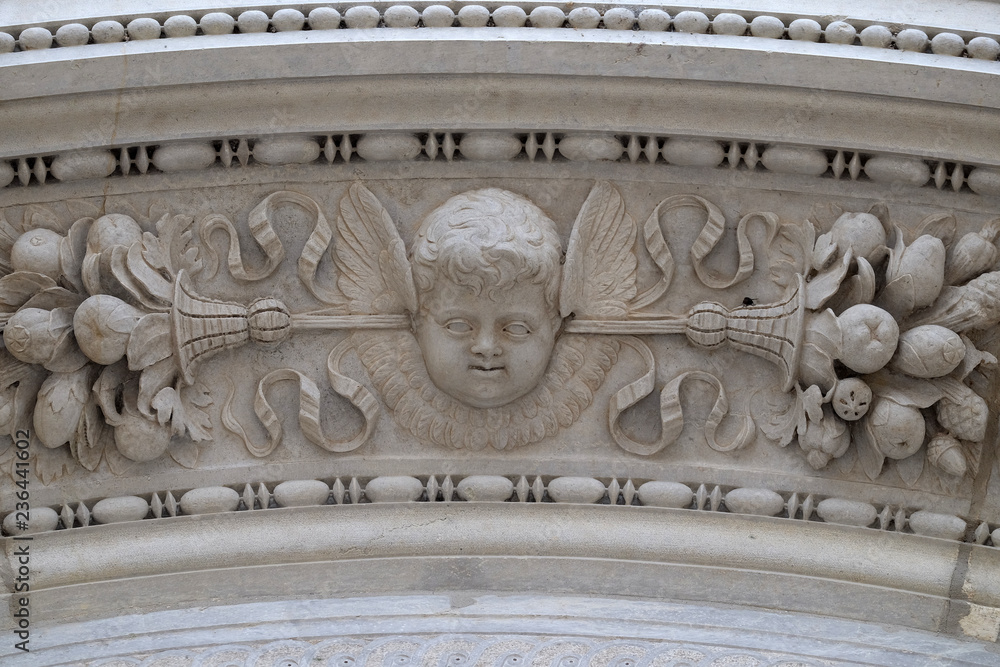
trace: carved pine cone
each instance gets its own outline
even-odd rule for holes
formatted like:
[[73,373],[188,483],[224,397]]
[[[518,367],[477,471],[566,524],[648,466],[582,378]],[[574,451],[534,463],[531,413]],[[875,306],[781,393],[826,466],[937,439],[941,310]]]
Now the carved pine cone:
[[251,339],[256,342],[265,343],[272,343],[284,341],[291,334],[291,323],[289,311],[281,301],[271,298],[262,298],[252,303],[249,307],[247,313]]
[[942,399],[937,405],[937,414],[939,423],[955,437],[964,440],[979,442],[985,438],[985,434],[988,415],[988,408],[985,400],[970,390],[963,402],[957,403],[947,398]]

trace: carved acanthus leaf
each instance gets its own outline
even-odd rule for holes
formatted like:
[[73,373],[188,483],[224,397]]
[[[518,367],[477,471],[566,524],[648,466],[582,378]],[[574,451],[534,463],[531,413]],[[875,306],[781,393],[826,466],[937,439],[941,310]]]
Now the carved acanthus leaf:
[[634,220],[625,210],[624,201],[616,188],[607,182],[600,182],[592,189],[579,214],[570,237],[563,273],[559,310],[564,318],[573,312],[580,318],[620,318],[628,314],[628,303],[636,296],[636,279],[637,261],[633,251],[637,230]]
[[370,191],[359,183],[354,183],[340,201],[340,216],[337,221],[335,259],[339,271],[338,286],[349,300],[351,314],[400,314],[406,311],[416,312],[417,303],[412,274],[403,243],[387,211]]

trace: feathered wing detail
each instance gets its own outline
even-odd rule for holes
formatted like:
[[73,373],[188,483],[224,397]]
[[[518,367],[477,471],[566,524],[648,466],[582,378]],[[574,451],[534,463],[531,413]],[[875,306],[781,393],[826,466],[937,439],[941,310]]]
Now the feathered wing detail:
[[599,318],[622,318],[628,313],[628,304],[636,295],[637,260],[634,251],[637,227],[633,219],[625,210],[624,202],[618,190],[608,182],[598,182],[584,203],[572,231],[563,272],[560,302],[561,315],[565,317],[574,312],[578,317]]
[[400,314],[406,311],[416,312],[416,294],[410,265],[407,259],[404,245],[389,214],[374,195],[361,184],[355,182],[341,200],[336,230],[335,262],[338,269],[338,286],[348,300],[352,314]]

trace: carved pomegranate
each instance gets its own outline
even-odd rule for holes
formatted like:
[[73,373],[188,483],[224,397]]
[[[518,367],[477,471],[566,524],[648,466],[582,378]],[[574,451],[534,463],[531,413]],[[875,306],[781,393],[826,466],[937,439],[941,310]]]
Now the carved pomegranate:
[[848,378],[838,382],[832,398],[832,406],[837,415],[845,421],[855,421],[866,415],[871,407],[872,399],[872,392],[870,388],[864,381],[857,378]]
[[901,459],[914,455],[924,442],[925,432],[925,421],[918,409],[902,405],[884,397],[880,397],[875,403],[868,420],[876,447],[886,458]]
[[159,457],[167,450],[171,437],[170,429],[144,417],[140,414],[127,411],[120,424],[116,426],[114,434],[116,446],[121,454],[131,460],[139,462],[150,461]]
[[95,295],[85,300],[76,310],[73,321],[76,338],[81,349],[88,358],[102,365],[113,364],[125,356],[130,335],[144,313],[114,296],[108,295]]
[[54,231],[47,229],[35,229],[21,235],[13,245],[10,255],[10,261],[12,268],[16,271],[30,271],[46,275],[54,280],[58,280],[62,273],[60,254],[60,250],[63,237]]
[[897,322],[887,311],[869,304],[860,304],[847,309],[838,318],[842,333],[840,361],[853,370],[859,373],[872,373],[879,370],[887,364],[895,352],[899,337],[899,330]]

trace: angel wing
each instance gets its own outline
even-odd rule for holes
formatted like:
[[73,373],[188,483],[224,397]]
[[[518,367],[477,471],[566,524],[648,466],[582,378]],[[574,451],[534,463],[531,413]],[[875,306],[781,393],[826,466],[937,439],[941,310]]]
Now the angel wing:
[[415,313],[417,304],[411,268],[406,256],[404,245],[389,214],[374,195],[361,184],[355,182],[341,200],[336,230],[337,238],[335,260],[338,271],[338,287],[348,299],[352,314],[400,314],[407,310]]
[[578,317],[603,318],[623,318],[628,312],[628,302],[636,296],[637,259],[633,251],[637,234],[637,227],[633,219],[625,210],[624,202],[618,190],[608,182],[598,182],[584,203],[572,230],[563,273],[560,301],[560,314],[565,317],[574,312]]

